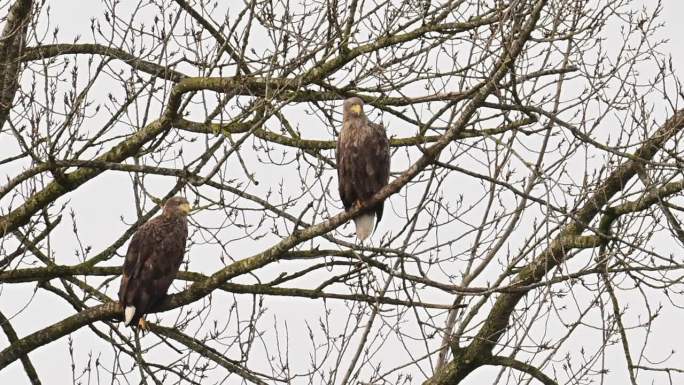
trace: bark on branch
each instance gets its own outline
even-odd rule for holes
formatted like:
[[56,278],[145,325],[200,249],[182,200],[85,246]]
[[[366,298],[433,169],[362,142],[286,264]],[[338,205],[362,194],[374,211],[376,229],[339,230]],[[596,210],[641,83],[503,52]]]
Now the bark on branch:
[[[30,381],[34,385],[40,385],[41,383],[36,371],[28,356],[29,355],[22,355],[20,359],[27,375]],[[0,326],[3,330],[7,338],[10,345],[15,343],[18,339],[17,335],[9,320],[5,316],[1,311],[0,314]]]
[[33,5],[33,1],[29,0],[16,0],[9,9],[4,28],[0,37],[0,128],[2,128],[9,115],[16,92],[19,88],[20,62],[18,58],[21,54],[25,46],[26,40],[26,33],[30,18]]

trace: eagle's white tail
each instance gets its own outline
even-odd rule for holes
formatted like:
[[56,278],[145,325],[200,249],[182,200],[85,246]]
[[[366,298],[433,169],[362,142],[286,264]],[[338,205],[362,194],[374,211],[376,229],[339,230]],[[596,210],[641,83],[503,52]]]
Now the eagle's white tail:
[[356,228],[356,233],[357,239],[362,241],[370,236],[374,229],[375,217],[375,213],[366,213],[360,215],[354,219],[355,224]]
[[133,306],[128,306],[125,308],[124,317],[124,325],[127,326],[129,325],[133,318],[134,317],[136,308]]

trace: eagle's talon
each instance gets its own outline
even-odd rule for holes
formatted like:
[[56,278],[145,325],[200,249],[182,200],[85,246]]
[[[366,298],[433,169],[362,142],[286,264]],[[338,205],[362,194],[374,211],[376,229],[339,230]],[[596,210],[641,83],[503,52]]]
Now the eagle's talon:
[[145,332],[149,332],[150,328],[149,329],[149,325],[145,319],[141,317],[138,322],[138,326],[141,331]]

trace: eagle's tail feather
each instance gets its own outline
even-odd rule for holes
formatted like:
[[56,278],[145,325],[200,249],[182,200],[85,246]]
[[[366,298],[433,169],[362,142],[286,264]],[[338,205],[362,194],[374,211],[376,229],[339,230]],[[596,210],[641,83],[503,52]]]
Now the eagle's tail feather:
[[136,308],[133,306],[128,306],[125,308],[124,315],[124,326],[128,326],[133,319],[136,311]]
[[374,229],[375,213],[364,213],[353,219],[355,223],[356,229],[356,233],[357,239],[362,241],[370,236]]

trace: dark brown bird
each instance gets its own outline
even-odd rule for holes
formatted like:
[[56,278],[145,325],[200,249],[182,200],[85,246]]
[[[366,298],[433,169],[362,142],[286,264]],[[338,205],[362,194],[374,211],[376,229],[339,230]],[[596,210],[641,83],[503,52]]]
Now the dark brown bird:
[[[338,138],[336,153],[339,193],[346,211],[350,210],[354,204],[364,206],[365,202],[381,189],[388,184],[390,168],[390,161],[389,142],[384,127],[369,121],[363,110],[364,101],[356,96],[343,101],[343,126]],[[377,223],[382,219],[384,205],[384,201],[366,209],[354,219],[357,238],[362,241],[369,237]]]
[[143,329],[147,328],[144,318],[145,314],[161,303],[177,273],[182,262],[188,233],[187,222],[187,216],[190,211],[190,205],[184,197],[172,197],[165,203],[162,214],[150,220],[141,226],[132,237],[125,259],[121,284],[119,292],[119,300],[124,310],[124,325],[137,325]]

